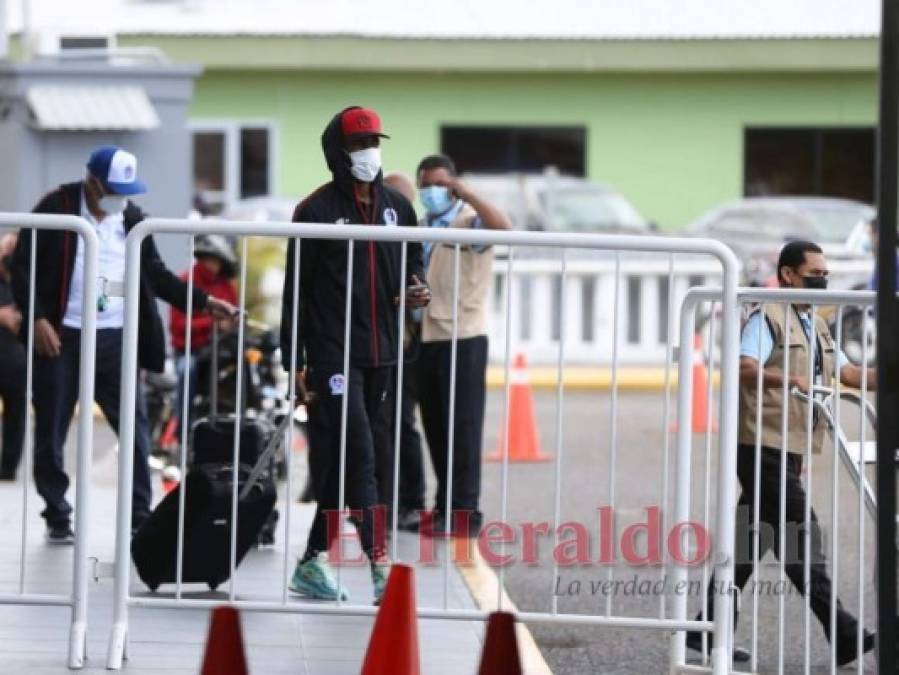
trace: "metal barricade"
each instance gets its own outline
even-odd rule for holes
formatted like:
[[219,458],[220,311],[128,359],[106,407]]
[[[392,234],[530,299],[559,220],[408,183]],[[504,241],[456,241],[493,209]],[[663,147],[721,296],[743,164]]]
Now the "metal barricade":
[[[67,606],[72,608],[69,641],[68,664],[71,669],[83,667],[86,651],[89,564],[88,551],[90,540],[91,457],[93,442],[94,368],[81,367],[79,373],[77,457],[75,508],[75,536],[71,594],[31,594],[27,589],[27,560],[29,500],[33,462],[32,456],[34,436],[31,407],[34,361],[35,275],[38,247],[32,244],[30,257],[29,304],[26,318],[28,329],[26,391],[26,438],[23,450],[24,474],[22,489],[22,515],[18,593],[0,594],[0,604],[24,605]],[[32,243],[37,239],[37,233],[43,230],[72,230],[80,236],[83,247],[83,298],[96,298],[98,267],[98,241],[95,229],[80,217],[59,215],[0,213],[0,227],[21,228],[22,233],[30,230]],[[82,365],[95,363],[97,302],[83,303],[80,361]]]
[[[809,339],[807,370],[813,405],[809,405],[809,393],[798,390],[786,377],[781,385],[764,384],[762,367],[754,378],[758,401],[755,417],[754,467],[750,524],[752,573],[747,582],[751,584],[751,651],[749,672],[759,672],[760,589],[767,588],[767,582],[760,582],[760,541],[763,527],[770,522],[761,514],[762,388],[778,388],[783,399],[780,421],[781,447],[773,449],[779,456],[778,541],[767,546],[778,552],[777,645],[765,644],[767,653],[776,653],[776,672],[784,673],[787,645],[785,641],[785,593],[787,577],[788,528],[798,524],[787,518],[786,491],[788,451],[801,460],[806,478],[804,514],[795,544],[802,549],[803,603],[802,648],[805,673],[811,668],[811,553],[817,525],[812,514],[812,499],[831,506],[829,561],[831,581],[829,599],[830,615],[825,628],[829,635],[837,635],[837,602],[841,568],[840,559],[839,518],[844,511],[839,502],[839,472],[845,467],[857,492],[857,502],[852,508],[859,525],[854,540],[857,563],[854,576],[858,617],[854,640],[857,672],[864,673],[863,646],[865,623],[865,592],[870,590],[864,579],[873,572],[875,560],[866,561],[865,520],[876,515],[876,502],[866,476],[866,436],[868,428],[877,426],[868,397],[867,350],[868,313],[864,312],[859,390],[842,390],[840,355],[843,338],[843,313],[847,307],[870,308],[876,299],[873,291],[822,291],[739,288],[739,304],[762,318],[758,349],[761,354],[762,331],[767,330],[766,309],[775,306],[785,307],[786,332],[790,331],[791,320],[799,331],[799,309],[814,318],[818,309],[835,307],[834,367],[832,388],[815,385],[816,354],[818,341]],[[690,514],[691,461],[693,439],[682,426],[677,437],[676,519],[687,519]],[[695,288],[688,293],[681,308],[680,345],[688,344],[695,327],[697,308],[707,302],[714,317],[716,304],[721,298],[719,289]],[[800,456],[788,441],[789,428],[788,409],[791,400],[804,401],[804,451]],[[691,408],[692,375],[688,366],[691,356],[682,349],[680,356],[678,403],[680,415]],[[814,487],[813,466],[815,451],[832,453],[829,490]],[[709,667],[685,665],[684,635],[679,633],[671,648],[671,672],[712,672]],[[858,406],[858,442],[849,441],[842,427],[841,402],[847,400]],[[832,439],[819,448],[813,448],[813,431],[819,423],[827,424]],[[837,673],[837,639],[833,639],[828,652],[827,672]],[[771,367],[790,374],[790,349],[785,349],[782,363],[771,363]],[[701,614],[705,616],[709,575],[703,569]],[[687,617],[686,597],[676,597],[675,618]],[[706,477],[710,470],[708,432],[704,462]],[[706,483],[703,499],[707,523],[710,494]],[[733,628],[728,633],[728,661],[733,651]],[[719,517],[737,521],[734,511],[728,517],[719,504]],[[675,569],[672,573],[686,579],[686,569]],[[792,574],[797,574],[794,560]]]
[[[676,255],[704,256],[717,260],[721,268],[723,307],[721,345],[722,387],[725,392],[720,410],[720,442],[714,546],[718,577],[729,585],[733,575],[735,442],[737,429],[737,360],[739,323],[737,297],[738,264],[731,251],[717,241],[679,238],[564,234],[402,227],[378,227],[330,224],[234,222],[146,219],[129,233],[127,243],[126,315],[122,370],[121,449],[119,465],[113,621],[106,666],[117,670],[127,656],[130,607],[165,609],[211,608],[222,600],[182,597],[181,568],[184,499],[180,505],[177,589],[172,597],[156,598],[130,594],[130,525],[134,424],[134,408],[124,403],[133,400],[136,391],[138,308],[141,242],[150,234],[219,234],[237,236],[292,238],[296,242],[293,279],[294,317],[297,313],[300,247],[305,240],[329,240],[347,243],[347,271],[343,365],[344,382],[348,381],[354,243],[361,241],[392,242],[401,246],[402,265],[405,270],[409,243],[432,242],[453,248],[455,271],[451,373],[456,373],[460,253],[463,246],[509,245],[506,267],[506,290],[515,268],[514,248],[527,247],[561,250],[561,281],[563,298],[567,275],[566,249],[645,252],[667,256],[669,281],[674,276]],[[616,616],[610,611],[588,615],[558,612],[554,597],[550,611],[517,613],[518,621],[674,632],[692,630],[713,634],[712,673],[723,675],[728,671],[730,596],[722,595],[716,602],[716,622],[667,616],[666,597],[661,597],[659,615],[650,617]],[[236,590],[234,553],[236,522],[232,517],[229,603],[246,611],[324,615],[371,616],[377,611],[373,606],[336,601],[326,604],[288,602],[286,582],[291,541],[284,545],[283,577],[278,600],[239,598]],[[448,600],[450,555],[444,557],[442,606],[418,607],[420,618],[484,620],[487,611],[450,608]],[[339,508],[345,506],[347,395],[342,399]],[[511,330],[510,291],[506,291],[505,340],[506,409],[510,398]],[[560,471],[563,464],[561,422],[557,416],[555,494],[555,525],[559,524]],[[502,457],[501,520],[508,520],[509,457]],[[557,404],[561,411],[563,393],[562,374],[565,363],[565,338],[559,340]],[[671,364],[675,298],[672,292],[668,299],[668,356]],[[399,284],[398,336],[403,334],[406,299],[405,284]],[[669,484],[667,432],[660,489],[666,502]],[[400,340],[396,378],[398,399],[402,397],[403,353]],[[294,372],[297,361],[296,322],[293,323],[293,354],[282,356]],[[393,508],[396,514],[399,472],[398,451],[394,458]],[[234,497],[237,493],[238,438],[233,439]],[[246,237],[241,264],[241,306],[245,299]],[[689,406],[678,411],[680,429],[689,429]],[[449,417],[454,419],[455,379],[451,375]],[[502,608],[504,568],[500,566],[497,606]],[[448,482],[452,482],[453,438],[449,437]],[[617,442],[613,422],[611,484],[615,483],[614,455]],[[448,485],[445,517],[450,520],[452,486]],[[670,422],[670,396],[665,397],[665,428]],[[296,399],[295,382],[291,377],[289,396],[292,407]],[[239,400],[235,410],[235,430],[241,415]],[[392,555],[397,558],[395,518]],[[243,326],[238,333],[239,354],[243,344]],[[678,463],[678,478],[682,481],[685,467]],[[616,263],[616,295],[621,262]],[[670,367],[666,368],[666,383],[672,383]],[[291,483],[291,468],[288,462],[288,487]],[[289,491],[286,518],[290,518]],[[338,587],[342,570],[337,566]],[[397,417],[402,402],[397,399]]]

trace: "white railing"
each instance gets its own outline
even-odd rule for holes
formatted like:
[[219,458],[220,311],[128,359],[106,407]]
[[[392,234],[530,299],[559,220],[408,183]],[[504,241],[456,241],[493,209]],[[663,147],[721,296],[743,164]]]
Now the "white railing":
[[[723,397],[720,412],[719,458],[716,477],[718,509],[714,523],[713,552],[718,578],[727,585],[732,581],[734,532],[733,514],[737,404],[737,357],[739,320],[737,298],[738,264],[731,251],[717,241],[695,239],[535,233],[288,223],[217,223],[180,220],[148,219],[130,231],[127,242],[126,317],[123,350],[121,427],[119,465],[113,622],[107,658],[108,668],[119,669],[126,654],[130,607],[179,609],[212,607],[224,596],[213,599],[183,598],[180,577],[173,597],[132,596],[130,588],[130,524],[134,426],[133,398],[136,392],[138,311],[141,242],[153,233],[192,234],[214,232],[229,235],[292,237],[299,243],[314,239],[346,241],[348,275],[352,273],[355,241],[393,242],[401,247],[404,266],[410,242],[433,241],[455,246],[457,283],[459,254],[463,245],[510,245],[514,250],[502,264],[505,271],[505,324],[512,322],[516,288],[507,282],[516,276],[515,250],[537,247],[573,252],[602,252],[622,261],[629,252],[653,253],[662,256],[661,269],[668,279],[677,278],[680,256],[703,256],[716,262],[723,287],[721,357]],[[660,611],[654,616],[614,615],[609,604],[605,611],[587,615],[559,612],[553,598],[549,611],[518,613],[520,621],[674,631],[694,630],[713,634],[712,664],[715,675],[728,673],[730,597],[723,593],[716,601],[716,622],[667,616],[665,596],[660,598]],[[377,610],[371,606],[337,601],[325,604],[287,601],[286,577],[277,581],[279,599],[238,597],[233,546],[227,600],[246,611],[310,614],[371,615]],[[449,608],[447,592],[450,556],[445,555],[443,605],[418,608],[419,617],[469,620],[486,618],[486,612]],[[561,433],[556,436],[555,526],[560,525],[559,498],[564,486],[560,477],[564,462]],[[506,375],[506,409],[510,399],[510,364],[515,336],[507,329],[495,343],[504,344],[503,359]],[[344,505],[347,415],[345,395],[341,430],[340,471],[341,487],[339,503]],[[508,523],[509,456],[502,460],[500,521]],[[562,253],[559,286],[562,297],[566,297],[571,279],[569,268],[577,273],[577,259]],[[669,294],[665,351],[669,357],[673,354],[674,294]],[[666,440],[661,463],[660,503],[667,504],[669,452]],[[567,358],[565,347],[566,320],[561,322],[556,360],[560,383]],[[623,315],[615,302],[613,307],[598,306],[617,323]],[[289,570],[290,528],[286,528],[283,569]],[[689,406],[678,412],[679,428],[689,429]],[[333,309],[342,313],[347,327],[353,310],[347,292],[346,307]],[[349,375],[349,340],[344,339],[344,383]],[[235,438],[233,460],[235,500],[237,489],[238,443]],[[497,605],[502,609],[504,568],[500,566]],[[397,510],[399,466],[395,464],[393,513]],[[670,397],[666,397],[664,429],[671,423]],[[614,461],[607,476],[612,487],[618,481]],[[396,382],[402,382],[403,355],[400,348]],[[397,311],[398,335],[402,335],[405,311]],[[400,282],[397,292],[402,310],[406,290]],[[294,340],[294,353],[282,355],[286,363],[297,363]],[[448,484],[452,479],[452,442],[450,438]],[[450,518],[451,483],[447,490],[446,519]],[[557,404],[562,410],[563,387],[559,384]],[[612,435],[611,456],[617,455],[617,439]],[[289,489],[284,508],[289,518],[291,499]],[[231,541],[235,540],[236,521],[231,519]],[[241,415],[239,404],[235,410],[236,430]],[[300,276],[295,270],[293,282],[296,292]],[[392,556],[397,560],[395,529]],[[624,287],[620,272],[614,284]],[[459,326],[454,310],[454,337]],[[450,372],[456,368],[454,350]],[[291,484],[291,467],[289,462],[287,481]],[[180,546],[176,568],[181,569]],[[296,394],[291,383],[291,404]],[[241,279],[245,268],[245,257],[241,264]],[[451,403],[449,428],[453,428]]]
[[[782,445],[764,452],[779,454],[779,514],[775,524],[762,515],[762,484],[761,395],[764,388],[762,367],[754,380],[759,402],[758,409],[746,414],[753,414],[757,430],[754,447],[754,474],[751,490],[744,483],[744,492],[752,498],[751,530],[752,560],[735,561],[750,566],[751,603],[748,611],[752,623],[750,672],[759,672],[759,653],[776,654],[777,672],[784,673],[787,651],[785,593],[788,563],[778,555],[777,644],[760,644],[760,589],[767,587],[760,581],[762,528],[766,525],[776,529],[779,538],[773,545],[780,551],[790,551],[786,537],[791,525],[798,534],[805,582],[803,624],[801,641],[805,673],[811,666],[811,606],[809,598],[813,528],[812,501],[831,506],[828,555],[831,580],[829,634],[837,635],[837,592],[843,568],[840,553],[839,518],[850,508],[859,522],[857,531],[843,535],[843,541],[853,539],[855,563],[851,571],[858,598],[854,654],[858,673],[864,672],[862,645],[865,625],[866,572],[869,577],[877,561],[866,559],[865,518],[876,517],[876,501],[866,476],[873,459],[865,456],[867,430],[876,424],[868,398],[870,383],[863,369],[860,392],[841,388],[838,360],[834,359],[833,388],[813,386],[814,406],[808,406],[808,396],[785,381],[781,393],[784,402],[778,422]],[[815,291],[747,288],[737,291],[742,307],[765,314],[766,309],[776,305],[787,307],[787,332],[791,318],[797,331],[799,320],[789,308],[806,307],[812,316],[821,308],[836,307],[835,357],[841,349],[843,312],[847,308],[872,306],[876,294],[865,291]],[[692,438],[682,427],[678,429],[675,517],[679,522],[690,517]],[[802,458],[806,497],[802,522],[787,518],[786,491],[788,451]],[[714,307],[721,297],[719,289],[691,289],[681,309],[680,344],[691,338],[698,306],[709,302],[711,316],[715,316]],[[805,401],[804,448],[788,448],[787,431],[787,406],[791,400]],[[680,353],[678,408],[682,419],[684,410],[691,410],[692,373],[687,366],[692,356],[685,350]],[[709,668],[686,665],[683,632],[672,642],[671,659],[672,673],[714,672]],[[842,426],[841,402],[848,399],[857,406],[858,441],[849,440]],[[857,492],[855,504],[843,508],[839,503],[840,469],[846,469]],[[819,451],[830,455],[830,484],[815,486],[812,466],[823,458]],[[820,423],[829,428],[830,436],[821,449],[813,447],[813,429]],[[708,477],[711,467],[711,428],[706,435],[703,476]],[[828,654],[828,672],[837,673],[837,639],[833,639]],[[766,367],[790,373],[790,349],[786,349],[783,363],[767,362]],[[687,618],[686,598],[675,598],[675,618]],[[707,524],[710,496],[707,477],[701,499],[705,513],[703,522]],[[705,596],[710,578],[705,568],[702,575],[702,617],[706,616]],[[814,372],[816,347],[807,350],[807,372]],[[686,578],[682,567],[671,572]],[[867,312],[863,330],[870,330]],[[725,516],[719,503],[719,518]],[[728,630],[728,638],[733,640],[733,630]]]
[[[46,230],[76,232],[83,242],[83,297],[96,298],[96,284],[98,272],[98,240],[95,230],[83,219],[75,216],[9,213],[0,213],[0,227],[21,228],[20,237],[30,233],[31,240],[29,274],[29,304],[22,330],[28,330],[26,390],[26,438],[23,450],[22,513],[19,552],[19,572],[16,592],[0,594],[0,604],[67,606],[72,608],[69,638],[68,664],[70,668],[83,668],[86,651],[89,564],[91,467],[93,439],[94,374],[97,306],[95,301],[83,303],[79,363],[78,418],[74,558],[70,593],[63,595],[28,592],[28,554],[31,477],[33,466],[34,433],[31,409],[34,360],[35,275],[37,264],[37,233]],[[60,265],[58,260],[41,260],[42,265]],[[12,546],[4,546],[3,551],[11,552],[16,549]]]
[[[625,320],[617,329],[618,363],[637,366],[665,366],[669,299],[679,308],[689,288],[720,285],[721,267],[703,256],[678,256],[673,279],[669,279],[668,261],[644,254],[628,253],[615,254],[605,253],[570,258],[567,263],[569,281],[562,304],[560,259],[544,253],[540,257],[518,259],[515,268],[511,329],[513,342],[528,355],[530,365],[551,365],[555,363],[560,335],[564,335],[567,362],[576,365],[608,366],[612,359],[613,322],[609,309],[617,303]],[[502,363],[502,346],[505,335],[505,273],[503,260],[494,262],[494,274],[489,312],[492,363]],[[848,288],[870,280],[873,264],[869,259],[831,261],[831,285],[837,288]],[[674,330],[678,330],[679,317],[675,317]],[[669,298],[669,287],[674,289],[673,298]]]

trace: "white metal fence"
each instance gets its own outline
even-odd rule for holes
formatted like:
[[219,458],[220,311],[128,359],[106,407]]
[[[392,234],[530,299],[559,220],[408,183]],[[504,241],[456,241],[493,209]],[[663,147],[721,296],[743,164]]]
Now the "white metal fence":
[[[57,215],[0,213],[0,227],[22,228],[20,236],[30,232],[32,242],[29,271],[29,305],[23,321],[23,330],[28,330],[26,390],[26,438],[23,450],[22,513],[19,549],[19,567],[16,592],[0,594],[0,604],[68,606],[73,610],[70,626],[68,663],[70,668],[82,668],[86,654],[90,529],[91,458],[93,438],[94,367],[81,367],[79,373],[76,495],[75,500],[75,537],[71,590],[66,594],[42,594],[28,591],[28,573],[29,522],[32,482],[34,435],[31,407],[34,364],[35,278],[38,247],[34,244],[41,231],[72,231],[81,237],[83,249],[83,297],[96,298],[96,282],[98,275],[98,240],[95,230],[80,217]],[[97,302],[86,302],[83,306],[79,364],[95,363],[96,324]],[[44,264],[59,264],[55,261],[40,261]],[[14,551],[13,546],[7,546],[4,551]]]
[[[710,240],[617,236],[445,230],[417,228],[277,223],[217,223],[155,219],[148,219],[130,231],[127,243],[126,316],[123,351],[121,427],[119,465],[113,624],[107,657],[108,668],[120,668],[126,655],[130,608],[209,608],[221,600],[184,598],[179,576],[176,593],[168,597],[132,596],[130,589],[130,522],[134,427],[133,402],[136,390],[140,246],[145,237],[157,233],[218,233],[228,235],[294,237],[301,246],[303,240],[318,239],[347,242],[348,274],[353,270],[353,243],[359,241],[395,242],[401,249],[405,266],[408,242],[433,241],[456,247],[456,290],[458,294],[458,261],[462,245],[509,245],[513,249],[505,262],[505,323],[503,356],[506,373],[506,408],[510,399],[510,362],[515,338],[510,330],[517,285],[508,283],[516,274],[515,250],[536,247],[560,250],[558,290],[564,298],[577,271],[577,260],[569,260],[567,251],[609,252],[619,273],[626,252],[658,253],[670,289],[678,267],[676,255],[703,256],[716,262],[723,285],[722,372],[719,461],[715,480],[718,508],[713,527],[716,574],[727,585],[732,577],[733,521],[736,421],[737,352],[738,346],[737,261],[727,247]],[[669,631],[694,630],[712,634],[713,673],[728,673],[728,620],[720,619],[714,622],[667,616],[663,597],[658,615],[634,617],[613,614],[611,607],[589,615],[559,612],[554,600],[549,611],[519,613],[521,621],[558,623]],[[291,545],[288,532],[284,548],[283,571],[278,600],[246,598],[236,590],[234,548],[236,521],[231,519],[231,574],[227,597],[236,606],[248,611],[319,614],[370,615],[376,610],[372,606],[340,602],[317,604],[288,601],[286,585]],[[419,608],[420,617],[469,620],[486,618],[485,612],[449,608],[447,591],[450,556],[445,556],[443,605]],[[559,374],[558,409],[563,407],[562,371],[568,359],[564,334],[567,325],[565,308],[561,309],[556,360]],[[555,488],[556,501],[555,526],[559,526],[559,503],[564,458],[561,432],[556,441]],[[673,351],[674,294],[668,294],[665,349],[670,365]],[[340,504],[344,504],[347,411],[343,398]],[[503,458],[501,520],[508,523],[509,458]],[[662,503],[667,503],[669,454],[666,439],[659,487]],[[731,598],[726,593],[716,599],[716,617],[730,617]],[[618,479],[614,461],[618,446],[613,428],[611,442],[612,464],[608,475],[613,489]],[[689,406],[679,410],[679,428],[689,429]],[[236,510],[238,444],[235,438],[233,462]],[[617,301],[611,311],[615,334],[622,317]],[[344,339],[344,382],[349,370],[349,339]],[[622,274],[615,274],[613,298],[621,298]],[[669,396],[665,398],[665,428],[673,418]],[[348,293],[343,315],[348,330],[352,308]],[[394,464],[394,513],[396,505],[399,466]],[[398,334],[402,336],[405,311],[398,311]],[[504,570],[501,566],[498,603],[501,608]],[[451,483],[447,490],[446,518],[450,518]],[[397,382],[402,382],[402,353],[400,349]],[[296,353],[282,356],[287,363],[296,364]],[[405,302],[405,288],[397,288],[402,308]],[[617,347],[613,347],[612,368],[617,368]],[[285,512],[289,519],[291,503],[289,489]],[[453,311],[454,338],[458,327],[458,315]],[[245,255],[241,264],[241,279],[245,279]],[[453,465],[451,437],[448,467]],[[241,412],[238,405],[235,411],[237,428]],[[291,403],[296,394],[291,380]],[[181,569],[181,546],[176,568]],[[293,282],[297,286],[300,275],[296,272]],[[454,352],[450,372],[456,368]],[[397,557],[395,531],[393,557]],[[288,487],[292,479],[288,462]],[[452,421],[453,404],[447,413]],[[239,346],[244,339],[240,328]],[[450,401],[456,400],[451,388]]]
[[[638,253],[616,255],[596,252],[570,257],[567,264],[568,278],[563,303],[559,260],[544,252],[538,257],[520,258],[515,265],[511,328],[513,344],[528,355],[530,365],[551,365],[555,363],[560,336],[565,335],[566,362],[575,365],[608,366],[612,361],[610,348],[613,338],[612,314],[607,309],[618,304],[623,319],[617,333],[618,362],[624,365],[664,367],[667,350],[669,287],[673,289],[673,306],[680,307],[688,289],[703,286],[719,286],[721,274],[720,266],[706,257],[679,255],[670,287],[667,260]],[[490,309],[491,362],[503,363],[502,345],[505,335],[505,277],[504,260],[495,261]],[[872,260],[831,260],[831,286],[842,289],[869,282],[872,270]],[[675,315],[674,331],[679,329]]]
[[[787,617],[785,601],[791,543],[801,549],[804,608],[800,642],[804,672],[817,665],[812,663],[811,608],[810,594],[813,537],[819,537],[812,516],[812,504],[831,508],[829,523],[820,523],[830,545],[820,544],[828,565],[820,568],[831,577],[829,617],[821,623],[830,636],[838,635],[837,598],[842,579],[849,574],[858,604],[845,608],[858,619],[854,638],[832,639],[827,654],[828,672],[837,673],[838,659],[846,659],[850,646],[856,673],[864,673],[865,596],[872,591],[867,580],[877,562],[867,557],[870,545],[865,536],[867,518],[876,518],[876,500],[868,478],[876,469],[870,446],[871,431],[877,424],[868,396],[870,383],[865,369],[858,390],[842,385],[838,358],[834,358],[834,386],[812,385],[813,405],[808,405],[809,396],[785,380],[782,389],[784,404],[780,414],[782,445],[773,449],[780,457],[776,531],[777,581],[782,591],[776,593],[776,644],[761,641],[760,632],[764,627],[759,608],[772,598],[762,597],[761,591],[771,587],[762,579],[764,567],[760,554],[761,538],[771,518],[763,515],[761,456],[764,451],[761,438],[761,392],[773,385],[764,382],[761,367],[754,381],[759,397],[758,409],[747,412],[757,419],[752,487],[743,484],[744,495],[752,497],[749,534],[752,539],[751,559],[735,561],[752,567],[747,590],[751,631],[749,672],[759,672],[759,654],[776,655],[776,673],[783,674],[787,666],[786,655],[792,648],[786,637]],[[763,318],[768,307],[785,306],[788,332],[791,318],[798,330],[800,321],[791,308],[807,310],[810,316],[823,309],[835,311],[834,355],[842,348],[842,319],[846,308],[868,308],[876,301],[873,291],[800,291],[776,289],[740,289],[737,294],[745,312],[758,311]],[[801,523],[787,518],[787,455],[798,450],[787,446],[787,406],[791,400],[804,401],[804,445],[801,456],[806,496]],[[674,518],[679,522],[688,518],[691,511],[691,467],[693,440],[683,428],[678,429],[675,509]],[[709,302],[714,335],[714,306],[721,297],[715,289],[690,289],[681,310],[680,341],[684,345],[694,330],[697,307]],[[680,353],[679,418],[691,407],[692,374],[688,366],[691,356],[686,350]],[[702,522],[708,523],[711,498],[708,479],[713,463],[710,429],[706,434],[703,459],[705,482],[698,508],[703,511]],[[671,645],[672,672],[713,672],[710,668],[685,665],[684,633],[679,633]],[[840,504],[840,472],[847,472],[855,491],[852,505]],[[824,459],[829,460],[829,480],[815,482],[813,467]],[[822,447],[814,448],[812,428],[820,423],[829,429]],[[768,363],[768,367],[789,373],[792,348],[785,350],[783,363]],[[674,617],[687,617],[687,598],[675,597]],[[710,580],[709,569],[702,569],[702,616],[706,613],[705,596]],[[807,351],[807,372],[814,373],[817,341]],[[855,559],[855,565],[842,565],[841,549]],[[865,319],[863,332],[871,330],[869,313],[861,312]],[[729,630],[728,654],[732,653],[734,630]],[[849,531],[839,521],[851,516]],[[687,571],[680,567],[671,573],[685,577]],[[788,533],[795,534],[798,541],[787,541]],[[770,603],[764,620],[771,622]],[[846,431],[847,417],[854,429]],[[846,415],[847,400],[853,411]],[[711,380],[707,396],[712,399]],[[880,470],[897,470],[894,465]],[[794,560],[792,574],[798,574]]]

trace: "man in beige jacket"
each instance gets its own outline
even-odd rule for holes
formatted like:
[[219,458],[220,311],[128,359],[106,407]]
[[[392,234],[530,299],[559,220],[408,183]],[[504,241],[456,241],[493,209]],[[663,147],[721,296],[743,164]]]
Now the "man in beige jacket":
[[[454,304],[455,244],[426,243],[423,248],[426,277],[432,293],[431,304],[422,310],[421,331],[422,347],[418,366],[420,375],[420,407],[425,434],[438,483],[432,532],[446,532],[446,524],[456,536],[475,536],[481,528],[482,516],[479,507],[481,451],[486,393],[485,383],[488,349],[487,326],[487,297],[491,286],[493,253],[490,247],[465,245],[459,248],[458,302]],[[432,155],[421,160],[416,173],[420,199],[427,212],[422,224],[428,227],[509,230],[512,226],[505,214],[482,198],[457,178],[455,166],[450,158],[443,155]],[[449,424],[452,343],[456,314],[456,366],[453,428],[451,518],[446,515],[450,428]]]
[[[734,586],[741,590],[752,575],[752,530],[759,528],[759,561],[769,549],[780,559],[785,556],[785,573],[799,592],[810,595],[810,606],[830,640],[836,642],[836,663],[842,666],[856,659],[858,651],[857,621],[837,599],[835,635],[831,635],[831,581],[827,573],[820,528],[816,514],[811,510],[810,537],[810,580],[806,583],[804,565],[806,552],[803,534],[807,496],[801,480],[804,456],[808,447],[808,407],[793,395],[787,402],[787,437],[785,445],[782,438],[785,378],[787,388],[808,391],[810,383],[832,387],[835,372],[843,384],[860,388],[864,372],[837,349],[827,325],[820,316],[811,316],[809,305],[768,303],[751,315],[743,328],[741,346],[737,470],[742,492],[737,508],[737,539]],[[819,245],[797,240],[782,247],[776,271],[781,289],[827,289],[828,264]],[[759,366],[762,370],[759,515],[761,523],[753,523]],[[779,552],[781,461],[786,445],[786,529],[788,534],[786,552]],[[824,420],[814,415],[810,447],[820,453],[824,446]],[[711,620],[714,594],[724,592],[716,586],[713,576],[708,595],[708,615]],[[686,645],[701,650],[701,635],[689,632]],[[862,651],[868,652],[874,645],[874,635],[865,631]],[[749,652],[736,647],[733,659],[737,661],[749,660]],[[867,369],[868,389],[876,388],[875,369]],[[789,349],[789,373],[784,376],[784,352]],[[809,373],[809,350],[812,350],[813,373]]]

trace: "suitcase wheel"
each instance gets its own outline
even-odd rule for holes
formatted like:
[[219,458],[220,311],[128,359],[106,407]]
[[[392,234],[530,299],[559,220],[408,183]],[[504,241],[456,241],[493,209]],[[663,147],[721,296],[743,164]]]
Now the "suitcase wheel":
[[220,583],[216,582],[207,582],[208,586],[211,591],[216,591]]

